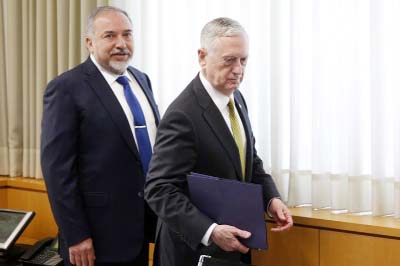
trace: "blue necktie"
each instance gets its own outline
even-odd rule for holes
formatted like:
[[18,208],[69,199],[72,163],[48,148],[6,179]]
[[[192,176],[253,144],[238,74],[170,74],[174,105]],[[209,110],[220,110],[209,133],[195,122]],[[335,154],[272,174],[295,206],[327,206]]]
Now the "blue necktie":
[[152,152],[151,146],[147,129],[145,118],[141,107],[139,102],[133,93],[129,84],[129,79],[125,76],[121,76],[117,78],[117,82],[123,86],[124,90],[124,94],[130,109],[133,115],[134,119],[134,126],[136,138],[143,169],[144,175],[146,175],[148,170],[149,163],[151,158]]

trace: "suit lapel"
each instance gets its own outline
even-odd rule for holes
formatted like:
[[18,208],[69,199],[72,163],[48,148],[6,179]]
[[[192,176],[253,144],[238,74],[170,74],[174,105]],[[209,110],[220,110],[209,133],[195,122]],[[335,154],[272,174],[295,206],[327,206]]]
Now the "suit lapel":
[[86,76],[86,80],[89,85],[93,90],[100,100],[105,108],[108,112],[112,120],[118,129],[123,138],[128,145],[129,148],[134,154],[137,158],[140,158],[133,135],[126,117],[124,112],[116,97],[112,91],[108,84],[100,72],[89,58],[85,63],[87,78]]
[[235,142],[229,129],[226,124],[224,119],[217,107],[212,100],[203,86],[198,76],[195,80],[195,87],[194,87],[198,101],[204,110],[203,115],[204,119],[210,127],[216,137],[222,145],[227,154],[230,159],[235,170],[237,179],[241,179],[240,156]]

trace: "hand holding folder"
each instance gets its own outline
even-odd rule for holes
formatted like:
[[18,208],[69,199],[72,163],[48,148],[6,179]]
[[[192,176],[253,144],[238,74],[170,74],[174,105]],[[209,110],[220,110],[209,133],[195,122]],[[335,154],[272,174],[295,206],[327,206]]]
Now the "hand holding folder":
[[264,208],[261,185],[249,183],[244,183],[239,181],[227,179],[222,179],[215,177],[194,173],[187,176],[191,201],[196,207],[206,215],[215,220],[215,223],[231,225],[243,230],[251,232],[251,237],[247,239],[239,239],[243,244],[250,248],[259,249],[267,249],[267,239],[266,226],[264,218]]

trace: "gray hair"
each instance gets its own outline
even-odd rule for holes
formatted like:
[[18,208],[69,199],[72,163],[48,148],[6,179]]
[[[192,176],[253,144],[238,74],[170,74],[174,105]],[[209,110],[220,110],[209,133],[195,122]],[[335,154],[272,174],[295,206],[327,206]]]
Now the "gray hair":
[[118,12],[126,16],[131,24],[132,24],[132,22],[127,12],[119,8],[111,6],[99,6],[91,12],[87,19],[86,32],[87,36],[92,37],[93,37],[94,33],[93,24],[95,19],[100,13],[107,12]]
[[247,35],[246,31],[240,24],[240,23],[230,18],[225,17],[221,17],[213,20],[207,23],[203,28],[201,32],[201,36],[200,40],[201,48],[208,49],[212,46],[214,41],[219,37],[230,37],[240,35]]

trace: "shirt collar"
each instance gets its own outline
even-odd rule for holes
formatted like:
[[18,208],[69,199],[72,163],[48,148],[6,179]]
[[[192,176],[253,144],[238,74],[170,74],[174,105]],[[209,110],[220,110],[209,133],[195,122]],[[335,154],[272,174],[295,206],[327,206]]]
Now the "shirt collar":
[[200,70],[199,76],[202,83],[207,92],[217,107],[220,111],[224,110],[227,106],[230,99],[234,100],[233,93],[229,96],[227,96],[216,89],[212,86],[210,82],[206,79],[201,71]]
[[[112,83],[116,82],[116,79],[121,76],[110,72],[104,68],[96,61],[95,57],[91,54],[90,53],[90,58],[95,65],[101,73],[109,85],[114,84]],[[132,79],[127,70],[126,69],[122,75],[127,77],[131,83],[132,81]]]

